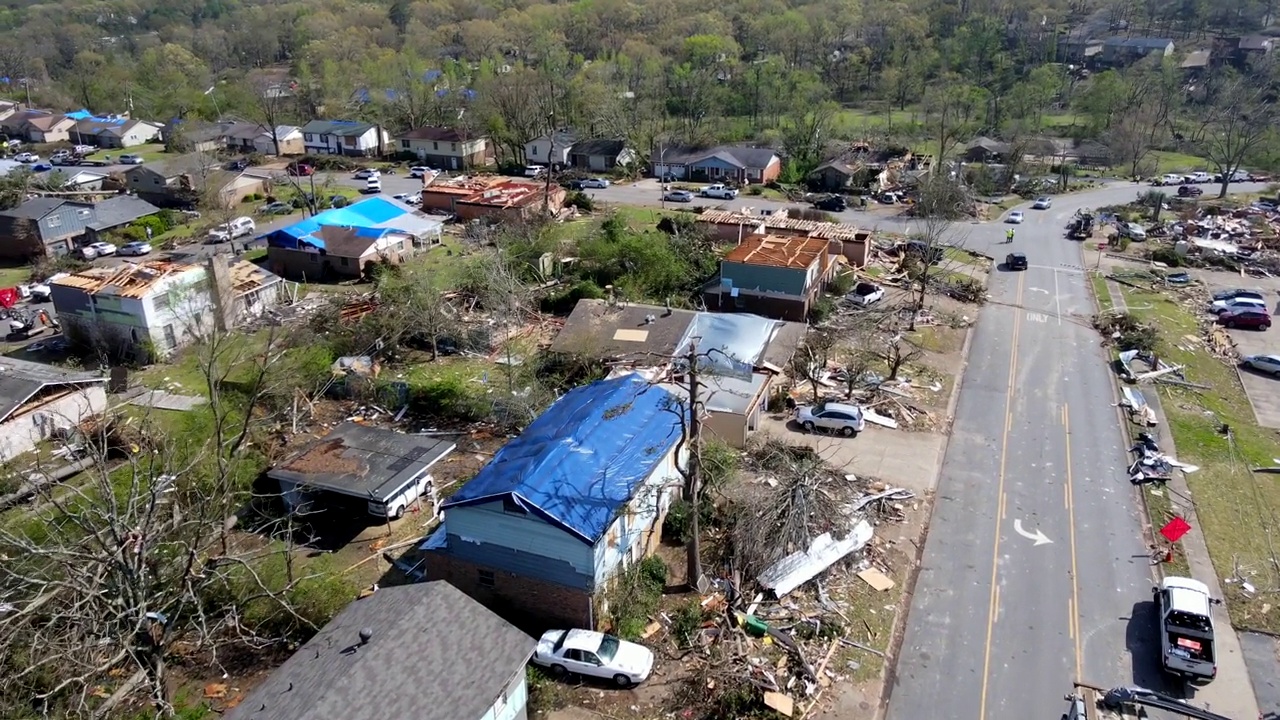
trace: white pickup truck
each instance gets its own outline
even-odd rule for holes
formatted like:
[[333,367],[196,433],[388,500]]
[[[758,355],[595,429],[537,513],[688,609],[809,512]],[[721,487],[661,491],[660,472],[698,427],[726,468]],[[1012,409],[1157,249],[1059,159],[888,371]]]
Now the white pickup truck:
[[1153,595],[1159,608],[1162,666],[1167,673],[1182,677],[1190,682],[1202,684],[1213,680],[1216,675],[1214,624],[1211,613],[1211,606],[1220,602],[1210,597],[1208,586],[1194,579],[1178,577],[1165,577],[1160,586],[1153,588]]
[[729,200],[735,199],[738,195],[738,190],[726,186],[722,184],[713,184],[701,189],[700,193],[701,197]]

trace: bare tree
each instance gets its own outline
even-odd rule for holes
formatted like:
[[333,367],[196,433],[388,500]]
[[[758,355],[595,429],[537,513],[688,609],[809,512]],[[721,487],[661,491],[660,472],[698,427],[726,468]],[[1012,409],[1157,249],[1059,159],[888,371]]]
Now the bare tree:
[[438,358],[440,341],[459,329],[459,320],[456,310],[445,295],[445,291],[427,271],[398,268],[394,271],[383,273],[379,279],[378,290],[382,303],[394,316],[393,325],[401,337],[415,337],[429,343],[432,362]]
[[[199,361],[210,400],[208,435],[166,431],[168,423],[145,417],[140,423],[105,423],[83,441],[90,448],[88,468],[76,479],[41,490],[23,522],[0,525],[0,590],[5,600],[0,616],[0,655],[21,660],[8,666],[6,696],[24,698],[29,710],[66,717],[100,717],[121,701],[143,688],[162,713],[171,711],[168,663],[176,651],[208,653],[216,664],[219,650],[229,643],[266,644],[269,640],[244,621],[247,604],[270,603],[291,625],[314,625],[294,612],[285,598],[295,583],[275,584],[260,573],[265,559],[290,551],[277,545],[243,541],[233,531],[252,494],[248,485],[256,471],[248,466],[250,440],[263,418],[257,410],[272,364],[281,362],[281,340],[273,334],[262,347],[251,348],[222,333],[203,346]],[[106,448],[122,444],[130,449],[126,461],[110,459]],[[243,402],[227,396],[224,389],[233,382],[242,392]]]
[[907,260],[912,269],[913,288],[908,331],[914,331],[919,314],[924,309],[928,293],[936,272],[942,268],[947,260],[947,248],[962,245],[962,239],[953,229],[953,220],[966,215],[972,206],[972,200],[963,186],[943,173],[933,173],[921,188],[918,201],[914,209],[918,220],[915,231],[911,234],[912,244],[907,245]]
[[1206,108],[1207,115],[1205,132],[1199,143],[1200,153],[1210,161],[1221,175],[1219,198],[1226,196],[1232,176],[1271,131],[1277,116],[1277,109],[1267,96],[1271,89],[1267,83],[1242,77],[1233,77],[1220,88]]
[[264,77],[257,80],[250,85],[253,98],[253,106],[257,120],[262,123],[271,136],[275,156],[281,156],[280,140],[278,129],[284,122],[288,115],[291,103],[288,94],[284,93],[278,83],[274,83]]
[[1130,174],[1135,177],[1143,177],[1154,164],[1147,161],[1152,151],[1151,137],[1155,124],[1153,118],[1140,110],[1124,115],[1106,134],[1105,140],[1113,162],[1129,166]]

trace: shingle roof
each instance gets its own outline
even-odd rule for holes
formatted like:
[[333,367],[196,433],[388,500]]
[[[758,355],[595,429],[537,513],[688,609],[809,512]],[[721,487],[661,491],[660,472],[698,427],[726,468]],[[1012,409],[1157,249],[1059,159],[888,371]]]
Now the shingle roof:
[[662,148],[654,151],[651,158],[652,163],[670,165],[691,165],[714,157],[738,168],[765,168],[777,155],[773,149],[723,145],[710,148],[691,148],[671,147],[667,149],[664,156]]
[[482,504],[502,499],[513,501],[525,510],[589,545],[603,537],[611,523],[681,437],[681,421],[670,393],[632,374],[579,387],[566,393],[527,427],[519,437],[507,443],[479,473],[441,506],[445,508]]
[[579,134],[576,130],[570,129],[561,129],[549,134],[544,134],[534,140],[537,141],[550,139],[556,148],[567,148],[578,142]]
[[0,215],[18,219],[37,220],[44,217],[69,201],[65,199],[50,197],[39,197],[25,202],[14,208],[0,212]]
[[[443,580],[381,588],[369,596],[352,602],[241,702],[223,716],[225,720],[385,720],[389,718],[413,718],[417,720],[474,720],[483,716],[517,674],[522,674],[537,642]],[[368,641],[362,644],[361,631],[369,630]]]
[[398,137],[405,139],[452,142],[462,142],[477,139],[480,135],[465,136],[455,128],[445,127],[424,126],[406,132]]
[[592,156],[617,157],[626,147],[626,141],[622,139],[594,139],[581,141],[573,145],[570,149],[570,154]]
[[160,208],[135,196],[127,195],[118,195],[94,204],[95,221],[86,225],[88,228],[97,231],[105,230],[120,226],[141,218],[160,212]]
[[350,422],[344,422],[284,462],[272,468],[268,473],[270,478],[384,502],[397,494],[410,482],[453,451],[455,445],[450,442],[400,433]]
[[105,382],[105,378],[93,373],[69,371],[55,366],[6,357],[0,359],[0,422],[6,421],[38,392],[47,386],[78,386],[98,382]]
[[374,124],[355,121],[329,120],[313,120],[301,128],[302,132],[311,134],[341,136],[361,136],[376,126]]
[[1166,38],[1148,38],[1139,37],[1135,38],[1112,38],[1105,41],[1106,46],[1150,50],[1162,49],[1174,42],[1170,39]]

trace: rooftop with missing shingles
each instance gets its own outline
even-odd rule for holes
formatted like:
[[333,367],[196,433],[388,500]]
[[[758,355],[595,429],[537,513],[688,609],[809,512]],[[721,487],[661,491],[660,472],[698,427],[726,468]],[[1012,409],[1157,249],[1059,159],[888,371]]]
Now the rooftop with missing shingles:
[[828,253],[828,241],[820,238],[800,237],[782,237],[766,235],[745,237],[741,244],[730,251],[725,257],[724,261],[744,264],[799,269],[808,268]]
[[714,210],[704,212],[694,217],[696,222],[720,225],[742,225],[748,227],[763,227],[766,232],[775,231],[786,232],[790,234],[805,234],[811,237],[845,241],[864,240],[869,237],[870,232],[851,224],[805,220],[788,217],[785,210],[778,211],[770,215],[761,216],[735,211]]

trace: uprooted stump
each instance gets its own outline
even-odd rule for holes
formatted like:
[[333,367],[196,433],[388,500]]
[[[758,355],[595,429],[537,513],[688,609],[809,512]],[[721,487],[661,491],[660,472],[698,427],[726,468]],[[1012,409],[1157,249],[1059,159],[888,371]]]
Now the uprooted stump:
[[1138,350],[1153,353],[1159,340],[1159,329],[1153,324],[1145,322],[1129,312],[1108,312],[1093,316],[1092,323],[1095,329],[1103,335],[1107,344],[1113,344],[1121,350]]

